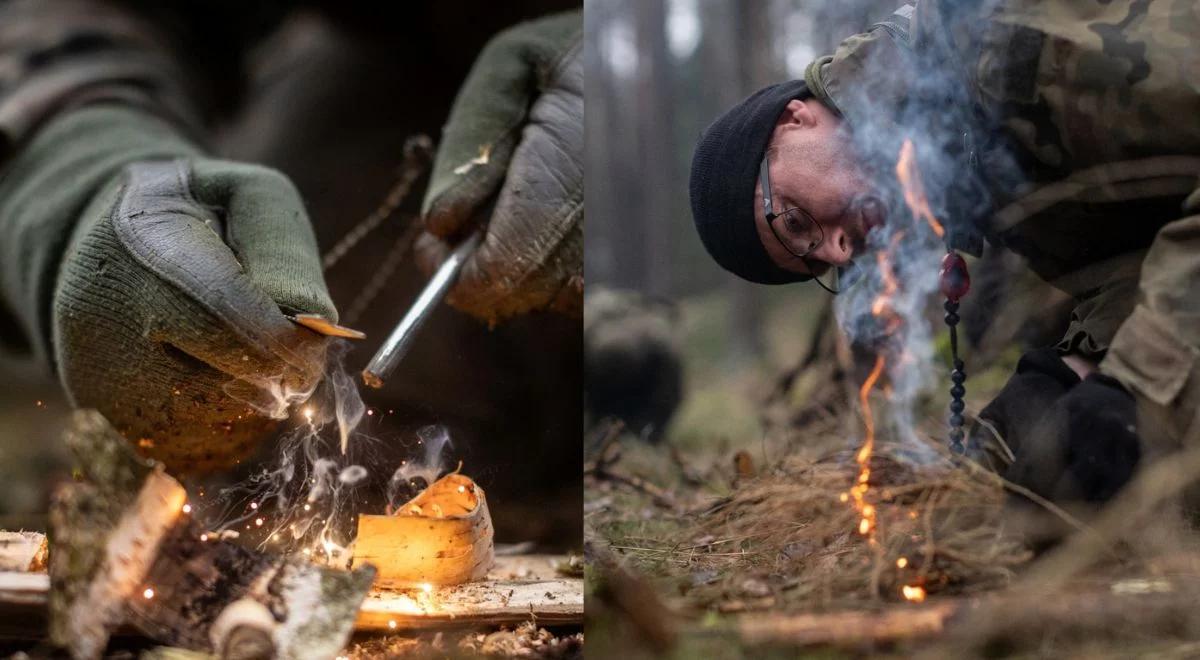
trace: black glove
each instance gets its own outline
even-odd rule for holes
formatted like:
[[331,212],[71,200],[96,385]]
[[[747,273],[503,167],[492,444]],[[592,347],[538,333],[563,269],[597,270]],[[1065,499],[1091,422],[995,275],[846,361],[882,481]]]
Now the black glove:
[[1136,408],[1134,398],[1115,379],[1094,372],[1055,402],[1045,414],[1016,455],[1016,459],[1005,475],[1008,479],[1052,500],[1060,502],[1075,501],[1097,503],[1107,501],[1131,478],[1142,453],[1136,427]]
[[[1044,348],[1028,352],[1019,360],[1015,372],[993,401],[980,412],[979,418],[991,424],[1012,453],[1019,456],[1022,448],[1053,404],[1069,390],[1080,382],[1078,375],[1062,361],[1054,348]],[[970,433],[970,446],[974,449],[994,449],[995,439],[987,429],[975,424]],[[1001,464],[1007,465],[1010,459],[1004,450],[994,450],[987,453],[1000,456]]]

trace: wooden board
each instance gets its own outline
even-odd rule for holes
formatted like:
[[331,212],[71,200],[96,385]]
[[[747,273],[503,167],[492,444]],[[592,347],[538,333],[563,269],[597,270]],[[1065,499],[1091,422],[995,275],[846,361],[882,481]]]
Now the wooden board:
[[495,564],[484,581],[454,586],[434,588],[427,594],[419,590],[374,590],[368,597],[361,608],[356,625],[356,630],[389,630],[393,621],[396,629],[505,624],[536,619],[539,625],[582,624],[584,602],[582,579],[564,577],[556,574],[554,565],[567,558],[547,555],[528,555],[511,557],[496,557]]
[[[427,594],[420,590],[373,590],[362,605],[355,628],[360,631],[378,631],[467,626],[491,626],[521,622],[533,618],[541,625],[582,625],[584,604],[582,579],[557,575],[554,566],[567,557],[547,555],[507,556],[496,557],[496,564],[485,581],[450,587],[435,588]],[[0,572],[0,638],[17,639],[35,639],[44,637],[49,580],[45,573]]]

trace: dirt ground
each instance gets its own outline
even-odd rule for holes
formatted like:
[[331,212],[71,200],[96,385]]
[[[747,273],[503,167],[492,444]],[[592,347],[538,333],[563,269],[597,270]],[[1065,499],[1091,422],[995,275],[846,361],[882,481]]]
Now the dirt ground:
[[[726,379],[726,396],[754,401],[758,431],[705,433],[702,416],[685,410],[662,445],[650,446],[613,427],[596,427],[587,441],[585,511],[589,653],[597,657],[758,658],[789,657],[1200,657],[1200,546],[1177,501],[1182,465],[1156,465],[1101,511],[1062,511],[945,449],[944,400],[935,393],[918,410],[917,443],[900,442],[894,428],[880,427],[865,500],[875,508],[871,534],[858,533],[863,514],[847,495],[862,471],[855,460],[863,435],[863,415],[853,393],[861,375],[824,372],[817,388],[804,376],[768,371]],[[1021,349],[1013,346],[968,357],[967,411],[977,411],[1001,388]],[[706,397],[717,398],[716,375],[700,373]],[[869,400],[878,420],[888,403],[878,394]],[[694,353],[685,357],[689,364],[703,363]]]

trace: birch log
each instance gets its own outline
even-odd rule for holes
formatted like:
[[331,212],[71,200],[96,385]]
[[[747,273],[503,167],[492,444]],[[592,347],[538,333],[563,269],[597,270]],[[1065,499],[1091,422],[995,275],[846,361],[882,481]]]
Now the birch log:
[[[319,660],[335,657],[348,639],[358,609],[375,576],[370,567],[352,573],[319,567],[298,559],[267,556],[224,540],[201,541],[201,529],[183,509],[187,492],[156,463],[137,457],[127,443],[96,411],[79,411],[75,416],[66,438],[78,461],[81,480],[65,485],[57,494],[51,508],[50,599],[50,639],[76,658],[100,658],[114,629],[125,625],[156,641],[187,649],[231,654]],[[270,613],[270,617],[244,617],[248,600]]]

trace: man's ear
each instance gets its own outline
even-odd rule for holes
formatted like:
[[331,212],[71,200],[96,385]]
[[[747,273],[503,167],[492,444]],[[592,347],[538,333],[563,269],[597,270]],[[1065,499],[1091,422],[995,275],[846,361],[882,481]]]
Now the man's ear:
[[806,128],[814,127],[817,123],[817,116],[812,107],[805,100],[797,99],[792,99],[785,107],[777,122],[777,129],[784,126]]

